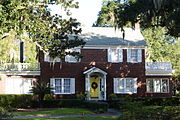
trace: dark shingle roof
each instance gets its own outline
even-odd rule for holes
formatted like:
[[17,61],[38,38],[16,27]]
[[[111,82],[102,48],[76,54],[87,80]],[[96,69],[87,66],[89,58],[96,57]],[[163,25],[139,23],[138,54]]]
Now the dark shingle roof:
[[115,30],[114,28],[104,27],[88,27],[86,28],[82,28],[82,33],[81,37],[86,41],[86,46],[98,46],[96,45],[103,46],[146,46],[146,43],[143,36],[142,35],[139,28],[134,30],[130,28],[125,28],[125,37],[123,40],[122,33],[120,30]]

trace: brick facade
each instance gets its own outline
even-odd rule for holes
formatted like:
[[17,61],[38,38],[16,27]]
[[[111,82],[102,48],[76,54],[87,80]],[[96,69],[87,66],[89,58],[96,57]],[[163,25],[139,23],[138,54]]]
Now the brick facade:
[[[76,85],[76,93],[84,93],[85,89],[85,76],[83,72],[95,66],[96,67],[106,72],[107,72],[106,86],[107,88],[107,95],[113,93],[113,78],[123,77],[127,77],[138,78],[137,82],[138,84],[137,94],[134,94],[134,96],[139,97],[149,96],[149,94],[146,94],[146,86],[145,65],[145,51],[143,48],[142,53],[142,62],[138,63],[128,63],[127,60],[127,50],[123,48],[123,62],[119,63],[113,63],[107,62],[107,49],[82,49],[81,52],[83,56],[81,60],[81,62],[75,63],[68,63],[64,62],[61,66],[61,63],[54,63],[44,62],[44,56],[42,53],[40,54],[41,76],[41,80],[48,82],[49,82],[50,78],[75,78],[76,80],[75,87]],[[75,97],[72,95],[59,95],[57,96],[64,97]],[[119,96],[123,96],[125,95],[119,94],[117,95]]]

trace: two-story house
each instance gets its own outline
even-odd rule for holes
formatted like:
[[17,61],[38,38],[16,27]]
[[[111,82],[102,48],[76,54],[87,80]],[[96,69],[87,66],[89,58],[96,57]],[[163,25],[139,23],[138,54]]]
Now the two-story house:
[[[13,91],[9,90],[13,86],[14,90],[20,91],[21,87],[27,90],[23,93],[27,93],[28,89],[32,86],[32,81],[40,80],[49,83],[54,88],[54,95],[58,98],[75,98],[77,94],[83,93],[87,93],[87,100],[107,100],[109,94],[115,94],[120,97],[122,97],[125,95],[131,95],[135,97],[171,97],[171,86],[170,82],[172,73],[172,68],[171,63],[145,63],[145,53],[146,43],[139,29],[134,30],[130,28],[125,28],[125,35],[124,39],[123,39],[121,30],[115,30],[114,28],[98,27],[91,27],[87,28],[82,28],[82,33],[81,37],[86,41],[86,45],[82,48],[75,48],[72,50],[78,51],[82,54],[83,58],[77,61],[73,56],[65,56],[65,62],[61,63],[61,61],[58,57],[54,60],[47,55],[40,51],[39,64],[41,65],[34,67],[38,69],[29,70],[30,65],[27,69],[22,69],[23,64],[20,65],[20,70],[13,70],[7,71],[1,64],[2,69],[0,74],[3,75],[0,86],[4,90],[0,90],[1,93],[13,94]],[[17,88],[16,89],[16,85],[22,86]],[[24,92],[16,92],[20,94]],[[25,88],[24,85],[29,86]],[[19,80],[19,83],[15,82]],[[28,81],[25,83],[24,81]]]

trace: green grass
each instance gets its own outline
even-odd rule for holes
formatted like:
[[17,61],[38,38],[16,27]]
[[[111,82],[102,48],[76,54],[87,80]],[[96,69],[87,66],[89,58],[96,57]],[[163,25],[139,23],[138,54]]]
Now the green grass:
[[18,119],[12,119],[15,120],[116,120],[119,118],[115,117],[66,117],[62,118],[26,118],[22,119],[24,118]]
[[62,115],[73,114],[78,114],[76,115],[81,114],[93,114],[93,112],[89,110],[80,108],[59,108],[59,109],[44,111],[34,111],[20,112],[14,112],[13,115],[16,116],[27,116],[31,115],[38,116],[53,115],[60,115],[64,114]]
[[12,119],[15,120],[116,120],[119,118],[115,117],[67,117],[63,118],[31,118],[17,119]]

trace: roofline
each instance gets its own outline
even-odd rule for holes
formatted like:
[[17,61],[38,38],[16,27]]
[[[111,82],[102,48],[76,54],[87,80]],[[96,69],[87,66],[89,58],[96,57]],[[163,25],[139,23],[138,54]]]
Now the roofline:
[[92,48],[100,49],[111,48],[115,47],[113,48],[121,48],[125,49],[132,48],[141,48],[142,49],[143,48],[144,49],[148,46],[129,46],[115,45],[86,45],[82,48],[94,49]]
[[95,72],[93,71],[95,70],[100,73],[105,74],[103,75],[107,75],[107,72],[104,71],[99,68],[95,67],[93,67],[83,72],[83,74],[87,74]]

